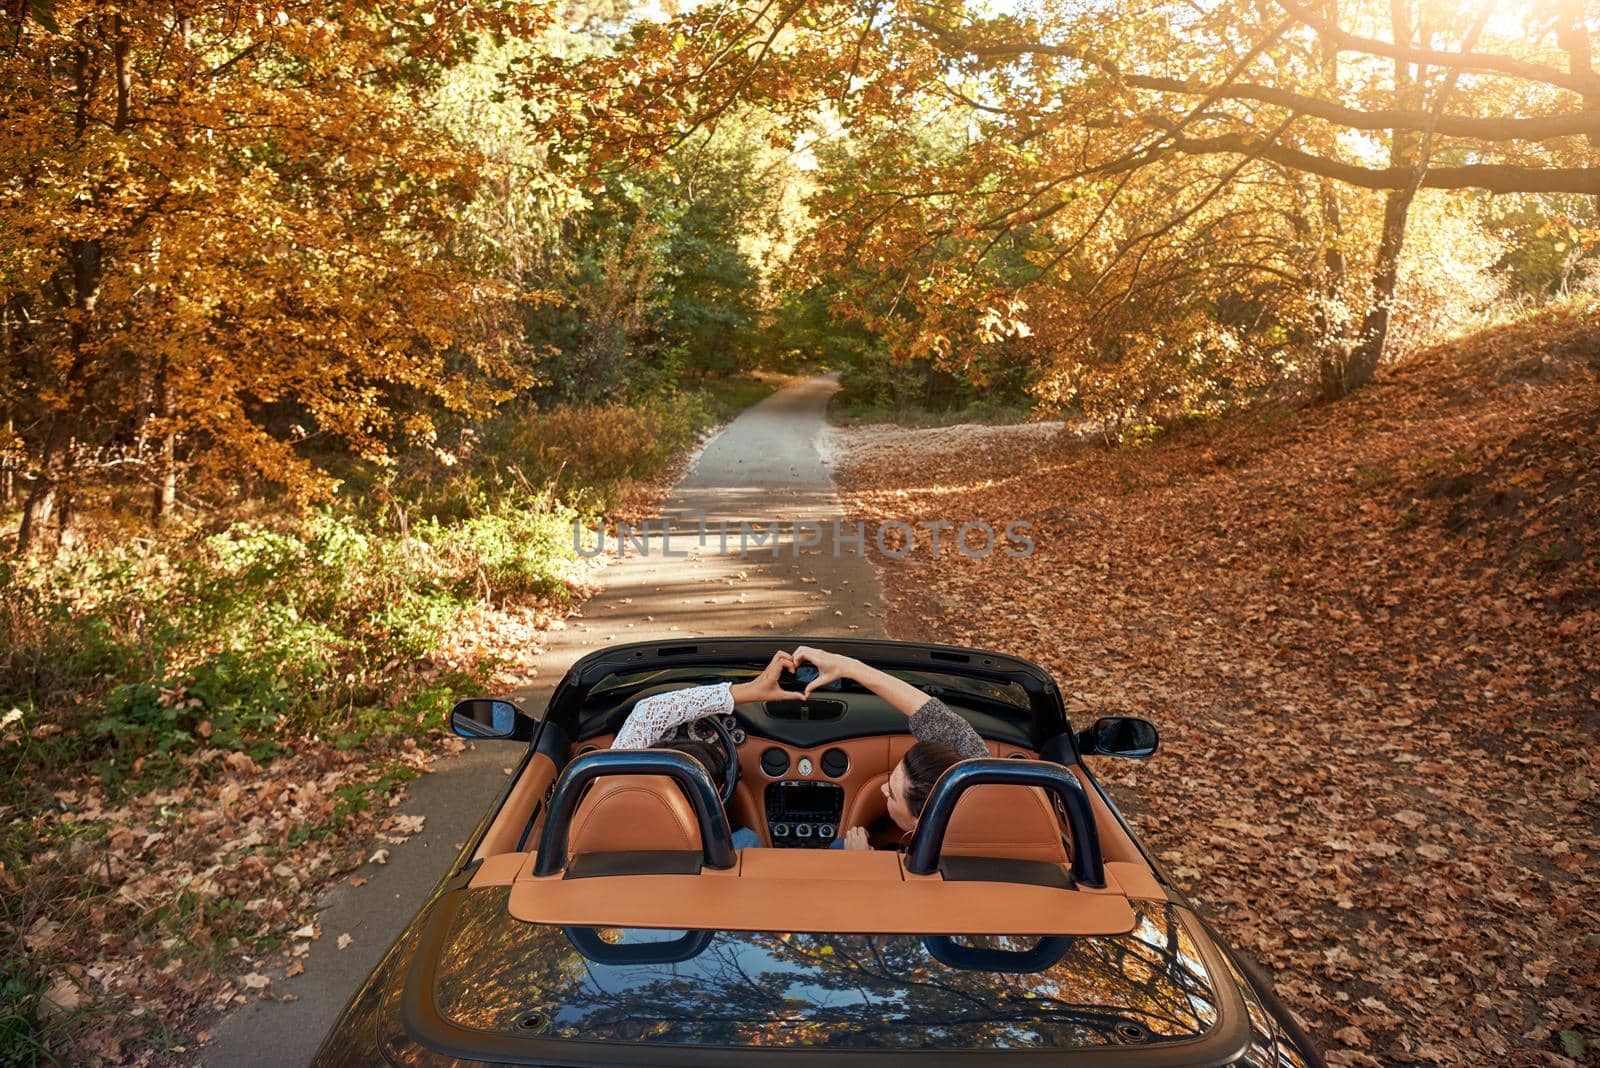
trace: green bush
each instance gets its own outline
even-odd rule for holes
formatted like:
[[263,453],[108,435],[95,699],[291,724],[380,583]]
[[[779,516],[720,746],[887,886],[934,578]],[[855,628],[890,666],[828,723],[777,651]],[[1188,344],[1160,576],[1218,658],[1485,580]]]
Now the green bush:
[[[9,575],[3,588],[9,609],[0,618],[0,634],[10,651],[0,663],[0,702],[43,711],[126,754],[163,753],[204,742],[236,748],[288,732],[321,726],[341,707],[348,719],[360,703],[405,701],[407,692],[387,692],[391,666],[420,659],[439,648],[463,611],[477,600],[527,594],[564,598],[572,510],[535,504],[448,523],[428,521],[401,536],[354,517],[321,513],[294,527],[273,528],[242,522],[188,547],[87,558],[40,573]],[[66,713],[97,705],[101,713],[88,719]]]
[[574,521],[603,513],[631,481],[656,476],[685,451],[708,426],[772,388],[754,379],[729,378],[634,405],[569,405],[505,414],[488,427],[465,463],[412,470],[386,483],[370,482],[356,502],[294,520],[237,522],[207,536],[108,546],[42,567],[0,566],[0,711],[21,708],[31,726],[53,722],[64,729],[48,750],[62,766],[113,754],[118,768],[204,744],[268,753],[298,732],[374,734],[385,728],[408,729],[446,703],[437,669],[410,671],[443,645],[467,608],[523,596],[565,601]]

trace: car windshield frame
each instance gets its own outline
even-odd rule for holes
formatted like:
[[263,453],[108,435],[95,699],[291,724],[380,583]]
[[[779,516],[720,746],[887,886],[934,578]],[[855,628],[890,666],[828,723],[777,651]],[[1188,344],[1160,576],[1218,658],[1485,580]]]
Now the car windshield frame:
[[684,686],[750,679],[769,661],[774,651],[806,644],[850,655],[939,696],[1001,716],[1038,744],[1071,729],[1056,683],[1045,669],[1024,660],[989,651],[933,644],[867,639],[734,637],[701,639],[690,642],[641,642],[595,651],[575,663],[553,693],[544,718],[560,727],[568,738],[583,737],[593,718],[606,713],[631,692],[675,682]]

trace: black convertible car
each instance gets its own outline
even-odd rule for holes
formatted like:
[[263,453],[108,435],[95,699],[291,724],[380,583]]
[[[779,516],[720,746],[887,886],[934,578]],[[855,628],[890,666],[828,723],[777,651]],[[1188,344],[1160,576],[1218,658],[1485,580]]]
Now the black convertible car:
[[[1087,766],[1085,756],[1148,757],[1158,741],[1147,721],[1111,716],[1075,732],[1053,679],[1037,665],[995,653],[914,642],[803,640],[857,658],[940,698],[979,731],[992,756],[960,761],[938,780],[904,849],[886,815],[883,782],[910,745],[905,716],[853,684],[798,700],[744,704],[681,729],[721,746],[729,758],[725,781],[714,784],[700,761],[674,748],[608,748],[635,701],[673,688],[753,678],[785,642],[769,637],[642,643],[606,649],[581,659],[556,688],[540,720],[500,700],[462,701],[451,717],[457,734],[525,744],[518,769],[445,878],[347,1007],[317,1053],[315,1065],[860,1065],[1316,1066],[1322,1061],[1258,970],[1229,950],[1137,840]],[[858,825],[890,849],[819,849]],[[729,826],[755,829],[764,847],[734,849]]]

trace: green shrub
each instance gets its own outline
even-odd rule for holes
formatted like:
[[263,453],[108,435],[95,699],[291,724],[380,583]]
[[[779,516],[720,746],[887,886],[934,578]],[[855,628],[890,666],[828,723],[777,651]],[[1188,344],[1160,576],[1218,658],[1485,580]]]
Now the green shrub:
[[292,732],[358,718],[358,706],[370,702],[394,708],[407,700],[406,687],[390,680],[395,664],[420,660],[441,646],[464,610],[480,598],[526,595],[565,598],[572,510],[528,504],[451,523],[428,522],[401,536],[349,515],[320,514],[289,528],[240,523],[197,543],[170,548],[141,561],[136,553],[81,559],[44,572],[6,576],[0,632],[10,650],[0,662],[0,703],[40,710],[80,733],[83,744],[112,743],[127,757],[209,744],[237,748]]

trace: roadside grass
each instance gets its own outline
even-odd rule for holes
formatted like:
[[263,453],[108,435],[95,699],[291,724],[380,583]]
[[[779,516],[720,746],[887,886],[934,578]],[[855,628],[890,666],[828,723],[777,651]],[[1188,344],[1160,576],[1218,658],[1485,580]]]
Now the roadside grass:
[[649,403],[509,408],[483,424],[461,430],[452,449],[408,458],[389,470],[337,464],[341,494],[307,513],[261,501],[154,536],[89,539],[47,565],[0,564],[0,962],[0,1063],[29,1065],[127,1058],[147,1050],[182,1048],[191,1011],[210,1005],[241,958],[280,951],[323,882],[351,865],[348,848],[380,828],[393,795],[421,773],[451,701],[482,686],[497,660],[492,650],[461,659],[453,650],[454,632],[467,613],[537,604],[560,616],[581,593],[581,573],[571,543],[571,525],[647,499],[708,429],[777,387],[775,376],[697,379]]

